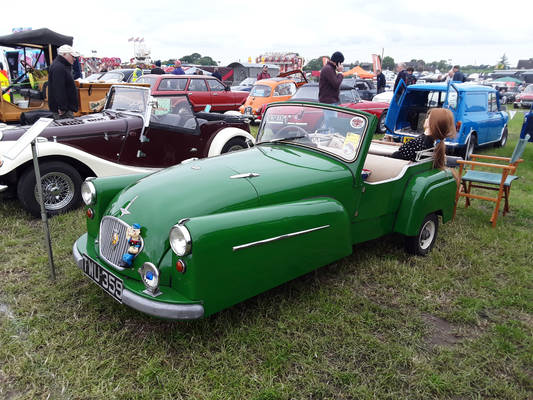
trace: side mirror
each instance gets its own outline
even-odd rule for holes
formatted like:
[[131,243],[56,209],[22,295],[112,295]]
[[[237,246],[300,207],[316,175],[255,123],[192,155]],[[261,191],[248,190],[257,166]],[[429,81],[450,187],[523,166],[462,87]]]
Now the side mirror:
[[231,91],[231,87],[229,86],[225,86],[225,91]]

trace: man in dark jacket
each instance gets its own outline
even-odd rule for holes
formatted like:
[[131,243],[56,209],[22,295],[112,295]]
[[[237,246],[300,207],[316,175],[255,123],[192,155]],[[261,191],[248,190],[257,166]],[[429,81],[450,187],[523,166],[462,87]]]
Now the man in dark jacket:
[[402,63],[398,65],[398,70],[400,70],[395,81],[394,88],[394,92],[400,81],[401,80],[405,81],[404,82],[407,86],[416,83],[417,80],[415,76],[413,75],[414,69],[413,67],[409,67],[405,69],[404,70],[405,64]]
[[319,102],[330,104],[339,104],[340,85],[341,85],[343,78],[342,71],[343,73],[343,66],[344,58],[343,53],[336,51],[323,67],[320,72],[319,81]]
[[50,111],[52,111],[54,119],[73,118],[73,113],[78,111],[78,100],[77,91],[72,74],[72,66],[74,59],[80,55],[73,50],[71,46],[67,45],[63,45],[58,48],[58,55],[54,60],[49,68],[48,81],[48,102]]
[[381,93],[385,91],[386,81],[386,79],[384,75],[381,70],[378,69],[376,72],[377,94]]
[[460,68],[459,65],[455,65],[453,68],[453,72],[454,72],[452,80],[455,81],[464,82],[466,81],[466,77],[465,76],[459,69]]
[[157,75],[165,74],[165,72],[161,67],[161,61],[159,60],[157,60],[154,62],[155,66],[150,72],[152,74],[159,74]]
[[217,66],[216,68],[215,66],[214,71],[212,74],[212,76],[216,78],[221,81],[222,81],[222,77]]

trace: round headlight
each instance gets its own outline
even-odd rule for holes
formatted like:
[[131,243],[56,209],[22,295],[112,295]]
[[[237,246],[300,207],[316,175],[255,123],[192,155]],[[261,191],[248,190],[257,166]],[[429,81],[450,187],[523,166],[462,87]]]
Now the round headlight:
[[139,269],[139,273],[141,276],[142,281],[148,291],[152,294],[158,294],[159,276],[159,272],[155,265],[149,262],[145,262],[141,268]]
[[96,190],[94,184],[90,181],[84,181],[81,187],[81,195],[83,200],[86,205],[91,205],[95,203],[96,199]]
[[169,239],[170,245],[175,254],[179,256],[183,256],[189,254],[191,250],[191,237],[189,232],[184,225],[177,224],[172,227],[169,234]]

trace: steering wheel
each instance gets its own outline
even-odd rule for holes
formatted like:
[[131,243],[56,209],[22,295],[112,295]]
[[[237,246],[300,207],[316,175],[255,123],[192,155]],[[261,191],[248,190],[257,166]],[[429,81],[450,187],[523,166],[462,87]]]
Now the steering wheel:
[[276,136],[282,137],[286,136],[283,134],[290,133],[288,134],[293,133],[292,135],[286,137],[302,136],[308,137],[308,133],[306,130],[299,126],[295,125],[286,125],[278,131]]
[[[299,143],[305,144],[309,146],[317,147],[317,144],[310,139],[309,134],[306,130],[299,126],[295,125],[286,125],[277,132],[276,136],[280,138],[286,137],[289,138],[302,136],[302,141]],[[290,136],[285,136],[286,132],[290,134]]]

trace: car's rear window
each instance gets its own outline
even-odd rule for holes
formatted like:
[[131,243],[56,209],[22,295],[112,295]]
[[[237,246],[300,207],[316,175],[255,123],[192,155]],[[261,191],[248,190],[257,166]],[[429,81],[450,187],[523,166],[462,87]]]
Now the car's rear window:
[[269,97],[271,94],[272,88],[266,85],[254,85],[250,93],[250,96],[261,97]]

